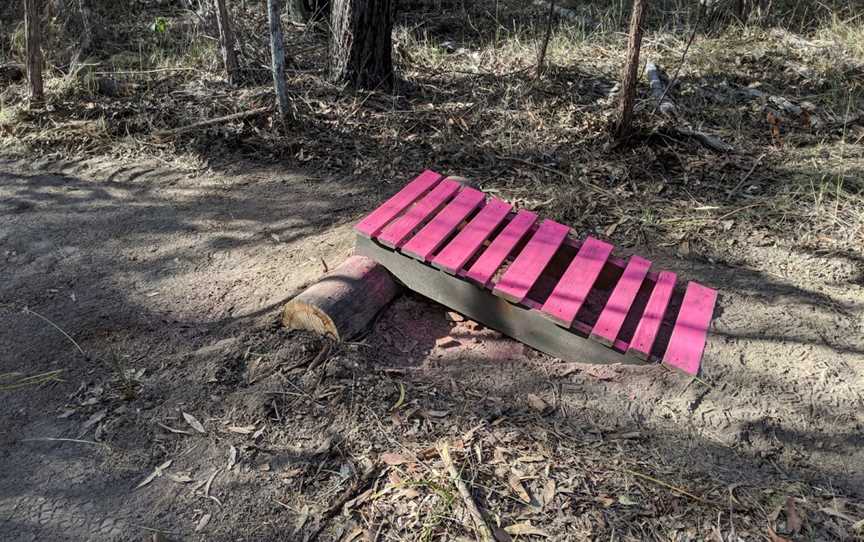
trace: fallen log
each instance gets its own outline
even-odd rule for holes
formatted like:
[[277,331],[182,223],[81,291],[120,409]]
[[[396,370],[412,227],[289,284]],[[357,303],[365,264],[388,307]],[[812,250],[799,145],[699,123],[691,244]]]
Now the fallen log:
[[401,287],[384,267],[364,256],[351,256],[321,279],[287,303],[283,312],[283,323],[287,328],[312,331],[342,341],[355,337],[365,330],[376,314],[400,293]]

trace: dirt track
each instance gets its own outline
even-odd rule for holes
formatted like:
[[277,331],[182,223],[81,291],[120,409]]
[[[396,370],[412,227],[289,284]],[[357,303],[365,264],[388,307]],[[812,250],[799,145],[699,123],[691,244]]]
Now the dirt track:
[[[147,539],[161,530],[169,538],[276,539],[303,516],[304,490],[290,480],[295,459],[276,452],[299,442],[319,451],[327,425],[345,450],[358,433],[378,432],[380,426],[351,417],[394,402],[392,385],[374,387],[324,410],[324,398],[287,413],[276,408],[275,423],[260,384],[272,378],[274,367],[321,347],[309,338],[288,339],[273,327],[276,311],[294,292],[351,253],[350,223],[386,191],[241,165],[193,177],[139,164],[0,162],[0,371],[32,374],[63,368],[63,382],[3,394],[0,421],[0,530],[3,540]],[[709,474],[729,486],[739,481],[802,480],[859,499],[864,480],[864,262],[855,254],[810,255],[774,242],[731,239],[727,252],[686,260],[645,247],[638,249],[657,264],[721,289],[720,310],[706,356],[702,380],[695,382],[661,367],[565,366],[468,322],[450,322],[441,308],[411,296],[398,301],[382,318],[365,345],[339,353],[341,364],[326,375],[340,382],[387,369],[412,379],[416,401],[442,401],[441,389],[460,416],[486,416],[455,400],[467,389],[476,397],[498,398],[503,413],[535,393],[555,408],[555,417],[603,432],[638,431],[645,447],[674,469]],[[218,471],[207,496],[188,489],[195,484],[157,478],[139,490],[133,490],[156,466],[168,460],[197,482]],[[268,430],[240,451],[235,468],[224,467],[233,438],[251,438],[225,428],[258,424],[266,410]],[[164,429],[190,429],[180,413],[191,412],[209,429],[206,439]],[[65,337],[23,307],[45,316],[71,335],[91,359],[85,359]],[[312,508],[332,496],[331,488],[312,487]],[[194,530],[206,513],[213,515],[196,536]],[[292,502],[292,512],[271,502]]]

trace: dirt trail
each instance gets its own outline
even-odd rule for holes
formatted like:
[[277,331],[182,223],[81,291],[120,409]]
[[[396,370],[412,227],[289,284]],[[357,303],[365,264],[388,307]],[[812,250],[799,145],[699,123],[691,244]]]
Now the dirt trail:
[[[241,163],[205,175],[186,175],[147,165],[121,166],[105,161],[30,164],[6,160],[0,166],[0,371],[33,374],[63,368],[63,382],[4,393],[0,420],[0,531],[4,540],[91,540],[177,538],[274,540],[308,528],[362,458],[394,446],[379,417],[395,403],[393,374],[408,386],[408,402],[425,415],[425,422],[393,421],[407,442],[451,434],[468,421],[510,419],[513,431],[558,435],[569,422],[582,428],[581,442],[593,442],[591,434],[629,434],[669,468],[726,483],[808,482],[858,499],[864,483],[864,267],[856,254],[804,254],[792,248],[733,239],[727,253],[685,260],[640,247],[657,264],[721,289],[720,310],[699,381],[660,368],[561,364],[414,296],[404,297],[385,313],[365,342],[340,348],[325,373],[307,388],[304,375],[288,383],[280,368],[320,351],[321,342],[274,329],[276,311],[292,294],[351,253],[350,223],[384,192]],[[90,359],[82,357],[65,337],[23,307],[47,317],[74,338]],[[170,459],[173,480],[162,476],[135,490],[154,468]],[[555,411],[526,423],[537,396]],[[193,413],[208,433],[196,436],[183,414]],[[444,428],[436,417],[445,409],[456,421]]]

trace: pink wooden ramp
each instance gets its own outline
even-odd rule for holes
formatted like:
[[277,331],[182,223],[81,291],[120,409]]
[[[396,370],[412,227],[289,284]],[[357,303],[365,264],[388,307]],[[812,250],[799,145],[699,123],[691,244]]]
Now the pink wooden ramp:
[[398,219],[386,226],[377,237],[380,242],[392,248],[400,246],[403,242],[421,223],[432,215],[446,203],[458,190],[460,185],[454,181],[446,180],[439,184],[430,192]]
[[359,222],[354,228],[357,232],[366,237],[372,237],[378,234],[383,227],[400,213],[412,204],[440,181],[442,175],[430,170],[426,170],[374,211]]
[[665,313],[671,299],[674,290],[676,279],[675,273],[663,271],[659,275],[647,304],[629,346],[629,352],[640,359],[646,360],[650,357],[651,350],[656,339]]
[[451,202],[408,242],[402,247],[402,252],[423,261],[427,261],[431,255],[458,226],[464,220],[485,200],[485,194],[473,188],[464,188]]
[[591,337],[609,346],[614,343],[649,270],[651,262],[638,256],[633,256],[628,263],[611,296],[608,300],[592,330]]
[[694,282],[690,282],[687,287],[681,307],[666,350],[663,359],[664,363],[680,369],[689,374],[697,374],[698,372],[717,296],[716,290],[711,289]]
[[493,289],[494,294],[514,302],[521,302],[526,296],[558,249],[564,241],[569,231],[568,227],[548,219],[543,222],[516,259]]
[[542,311],[558,324],[569,328],[586,299],[595,281],[599,275],[612,251],[612,245],[589,237],[581,247],[575,258],[571,263],[545,303],[542,307]]
[[502,264],[528,232],[536,220],[538,215],[521,209],[496,238],[492,242],[470,269],[465,277],[482,286],[487,285]]
[[704,354],[718,292],[691,281],[684,292],[676,291],[676,274],[670,271],[650,272],[651,262],[636,255],[624,260],[613,256],[614,246],[591,236],[581,243],[570,237],[569,227],[547,219],[538,224],[538,215],[526,210],[513,211],[511,204],[426,170],[357,224],[357,252],[377,260],[404,285],[462,314],[551,355],[575,362],[620,363],[662,362],[689,374],[697,374]]
[[432,261],[432,265],[451,274],[456,274],[465,264],[480,248],[493,232],[506,218],[512,206],[498,199],[492,198],[471,221]]

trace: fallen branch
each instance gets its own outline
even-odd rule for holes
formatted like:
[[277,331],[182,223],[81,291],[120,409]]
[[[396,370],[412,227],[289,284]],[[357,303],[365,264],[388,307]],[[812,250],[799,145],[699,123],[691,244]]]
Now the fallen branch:
[[439,453],[453,483],[456,487],[467,509],[475,523],[475,527],[479,537],[482,542],[493,542],[495,539],[492,531],[486,522],[478,508],[469,490],[464,482],[461,478],[451,458],[448,444],[444,441],[438,448]]
[[671,132],[681,137],[689,138],[695,140],[705,147],[718,152],[735,153],[735,148],[731,145],[723,141],[717,137],[700,131],[693,130],[689,128],[671,127]]
[[206,120],[198,122],[182,127],[170,130],[155,132],[154,135],[159,138],[168,137],[195,130],[236,120],[248,118],[269,112],[271,108],[266,106],[251,110],[232,114],[221,117]]
[[377,478],[380,473],[380,468],[376,467],[371,467],[360,477],[356,478],[353,482],[328,509],[323,512],[320,519],[317,527],[310,533],[306,539],[309,542],[314,542],[324,529],[329,521],[340,513],[345,505],[368,487]]

